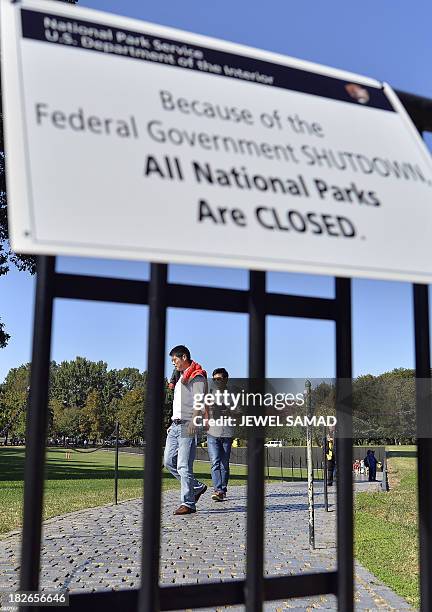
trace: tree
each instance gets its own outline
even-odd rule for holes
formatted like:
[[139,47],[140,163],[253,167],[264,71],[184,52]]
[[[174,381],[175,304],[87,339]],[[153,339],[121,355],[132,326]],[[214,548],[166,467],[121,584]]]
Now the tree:
[[66,407],[58,400],[50,400],[50,411],[52,416],[50,430],[52,436],[61,438],[70,437],[75,438],[80,435],[80,410],[75,407]]
[[85,406],[79,412],[80,432],[92,439],[96,442],[97,439],[104,439],[113,433],[115,422],[115,414],[110,412],[103,400],[101,391],[93,390],[89,394]]
[[28,388],[30,376],[30,363],[19,367],[11,369],[8,373],[4,382],[1,387],[0,404],[0,430],[7,428],[5,435],[12,434],[21,437],[25,435],[25,422],[28,392]]
[[144,436],[144,417],[145,395],[145,391],[143,387],[136,387],[127,392],[119,403],[118,418],[120,429],[120,433],[121,437],[133,441],[135,441]]
[[102,393],[106,384],[108,375],[106,362],[101,361],[97,362],[93,362],[83,357],[78,356],[72,361],[64,361],[57,365],[54,361],[51,366],[51,397],[60,401],[64,406],[82,408],[85,406],[90,392],[97,391]]
[[146,384],[147,378],[147,372],[142,373],[136,368],[124,368],[120,370],[115,370],[117,380],[120,384],[123,392],[125,393],[135,388],[140,387],[144,388]]
[[386,401],[385,389],[378,377],[368,374],[359,377],[354,381],[353,388],[353,424],[354,438],[362,442],[367,442],[374,438],[378,437],[383,420],[380,417],[385,409]]

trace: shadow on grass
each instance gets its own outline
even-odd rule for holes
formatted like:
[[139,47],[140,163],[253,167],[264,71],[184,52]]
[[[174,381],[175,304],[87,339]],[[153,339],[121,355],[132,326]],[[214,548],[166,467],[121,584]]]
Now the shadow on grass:
[[[65,449],[58,449],[49,451],[46,462],[45,480],[71,480],[114,479],[114,455],[112,455],[112,465],[92,459],[96,453],[92,453],[91,461],[85,459],[84,455],[72,452],[72,458],[70,462],[65,459]],[[25,449],[9,448],[0,448],[0,481],[19,481],[23,480],[24,473]],[[144,472],[143,466],[119,466],[119,479],[125,480],[132,479],[142,479]]]

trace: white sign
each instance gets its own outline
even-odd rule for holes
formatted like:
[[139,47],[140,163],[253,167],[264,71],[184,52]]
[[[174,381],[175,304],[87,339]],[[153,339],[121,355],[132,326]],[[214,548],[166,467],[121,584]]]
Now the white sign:
[[12,246],[18,252],[123,258],[432,282],[432,167],[429,153],[391,88],[367,78],[243,46],[99,12],[50,2],[1,0],[2,79],[6,141],[8,200]]

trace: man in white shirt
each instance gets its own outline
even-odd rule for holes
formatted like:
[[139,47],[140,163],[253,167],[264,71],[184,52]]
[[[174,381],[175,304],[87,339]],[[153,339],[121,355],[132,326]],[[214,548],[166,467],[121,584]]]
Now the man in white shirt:
[[207,490],[207,486],[195,479],[193,472],[193,465],[196,449],[196,434],[191,422],[194,415],[194,395],[199,394],[203,395],[207,389],[207,374],[199,364],[192,360],[189,349],[183,345],[178,345],[169,352],[174,366],[181,375],[174,388],[174,393],[172,423],[168,430],[164,455],[164,465],[171,474],[181,482],[181,504],[173,514],[182,515],[196,513],[196,503],[202,494]]

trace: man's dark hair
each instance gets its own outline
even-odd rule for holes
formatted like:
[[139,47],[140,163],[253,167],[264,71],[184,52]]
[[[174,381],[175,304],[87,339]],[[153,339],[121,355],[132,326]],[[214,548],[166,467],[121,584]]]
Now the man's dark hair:
[[191,357],[189,349],[186,346],[182,345],[178,345],[171,349],[171,350],[169,354],[170,357],[177,356],[175,357],[181,358],[184,354],[188,360],[191,360]]
[[213,371],[212,375],[213,377],[217,374],[223,375],[221,376],[226,379],[229,377],[227,370],[224,368],[217,368]]

